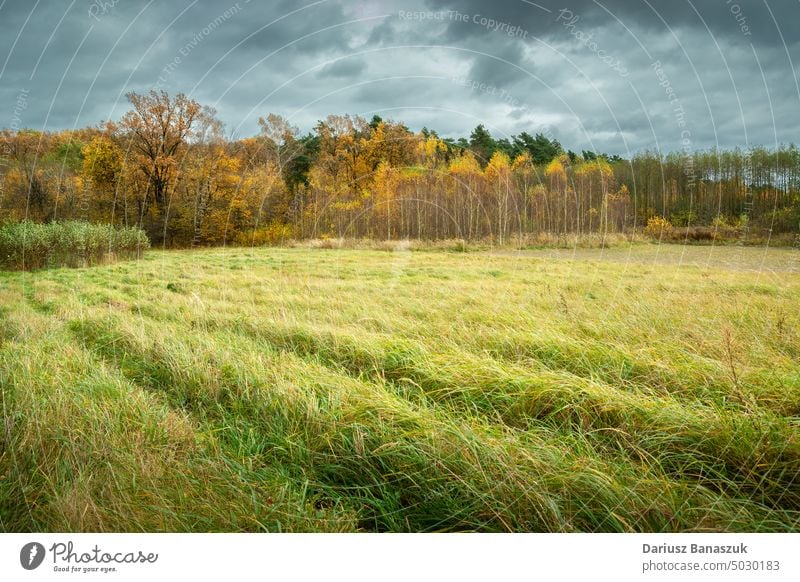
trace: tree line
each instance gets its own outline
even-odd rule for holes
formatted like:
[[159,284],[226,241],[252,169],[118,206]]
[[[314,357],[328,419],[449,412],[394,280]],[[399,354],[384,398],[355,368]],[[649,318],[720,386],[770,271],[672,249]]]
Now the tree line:
[[154,244],[169,246],[272,243],[289,238],[349,237],[384,239],[491,239],[501,244],[518,234],[588,234],[637,231],[652,221],[690,229],[756,229],[770,235],[796,233],[800,224],[800,151],[794,146],[662,154],[650,151],[635,154],[629,159],[588,151],[575,154],[547,135],[523,133],[498,140],[481,124],[465,139],[442,138],[427,127],[416,133],[398,121],[331,114],[305,135],[278,114],[259,119],[259,135],[238,139],[227,138],[215,111],[181,94],[153,92],[127,95],[132,109],[119,120],[80,130],[45,132],[26,129],[0,131],[0,221],[34,221],[77,220],[144,229]]

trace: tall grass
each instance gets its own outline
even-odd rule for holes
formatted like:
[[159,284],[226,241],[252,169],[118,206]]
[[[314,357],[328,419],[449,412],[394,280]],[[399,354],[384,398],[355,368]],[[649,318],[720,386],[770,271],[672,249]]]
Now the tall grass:
[[123,259],[139,257],[150,245],[147,235],[140,229],[125,227],[119,228],[105,224],[93,224],[77,221],[54,222],[45,224],[24,221],[20,222],[10,222],[0,225],[0,268],[12,270],[30,270],[53,267],[83,267]]
[[[787,252],[728,248],[719,251],[739,268],[679,266],[664,259],[707,256],[708,250],[642,246],[591,251],[591,260],[543,260],[531,254],[403,252],[293,249],[150,252],[141,262],[100,266],[88,271],[43,271],[30,275],[7,273],[0,281],[0,530],[138,531],[796,531],[800,525],[800,331],[800,313],[791,309],[800,294],[800,275],[787,269]],[[756,279],[745,268],[748,263],[771,266]]]

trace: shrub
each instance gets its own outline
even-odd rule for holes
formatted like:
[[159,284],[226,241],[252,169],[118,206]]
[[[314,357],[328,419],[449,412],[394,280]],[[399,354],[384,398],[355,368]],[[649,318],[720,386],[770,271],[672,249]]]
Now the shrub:
[[672,225],[667,219],[660,216],[655,216],[648,219],[647,225],[644,230],[646,236],[659,240],[663,238],[668,238],[672,231]]
[[113,261],[119,259],[136,258],[151,245],[144,231],[137,228],[119,228],[106,224],[92,224],[76,221],[55,222],[46,224],[23,221],[18,223],[9,222],[0,226],[0,267],[5,269],[28,270],[52,267],[78,267]]
[[669,219],[670,223],[674,226],[685,227],[689,227],[697,224],[699,220],[698,214],[693,210],[684,210],[686,209],[672,212]]

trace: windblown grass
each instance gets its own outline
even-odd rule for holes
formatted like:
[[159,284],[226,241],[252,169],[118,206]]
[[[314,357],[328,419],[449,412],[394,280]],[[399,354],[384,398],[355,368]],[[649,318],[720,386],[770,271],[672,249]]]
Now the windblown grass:
[[118,228],[105,224],[93,224],[76,221],[55,222],[44,224],[25,221],[21,222],[10,222],[0,225],[0,268],[18,270],[31,270],[49,267],[73,267],[93,265],[116,260],[139,257],[150,245],[146,234],[138,228]]
[[789,531],[800,527],[800,315],[796,308],[800,285],[789,251],[725,249],[717,267],[654,262],[655,257],[685,253],[681,247],[638,246],[627,263],[589,249],[579,259],[547,258],[535,254],[423,253],[410,251],[281,249],[151,252],[140,262],[79,269],[5,274],[0,285],[0,378],[3,412],[0,434],[0,530],[221,531]]

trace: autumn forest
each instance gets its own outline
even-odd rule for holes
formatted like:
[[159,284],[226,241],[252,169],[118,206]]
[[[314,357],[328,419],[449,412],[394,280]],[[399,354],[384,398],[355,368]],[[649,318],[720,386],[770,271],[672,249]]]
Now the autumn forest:
[[794,145],[743,150],[632,154],[629,159],[592,151],[573,152],[548,135],[525,132],[497,139],[481,124],[466,139],[441,138],[433,128],[414,132],[398,120],[331,114],[304,136],[279,114],[261,117],[259,135],[231,140],[214,110],[183,95],[152,91],[148,94],[128,93],[131,110],[120,119],[85,129],[46,132],[24,129],[2,131],[0,142],[0,215],[4,220],[44,222],[74,220],[143,228],[154,245],[172,247],[273,244],[288,239],[343,237],[383,239],[438,239],[489,240],[498,244],[541,233],[574,235],[637,232],[654,225],[668,227],[674,236],[698,239],[769,237],[775,242],[791,241],[800,221],[800,151]]

